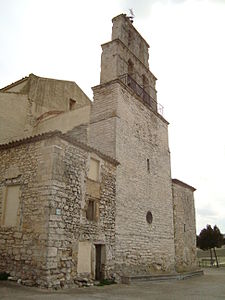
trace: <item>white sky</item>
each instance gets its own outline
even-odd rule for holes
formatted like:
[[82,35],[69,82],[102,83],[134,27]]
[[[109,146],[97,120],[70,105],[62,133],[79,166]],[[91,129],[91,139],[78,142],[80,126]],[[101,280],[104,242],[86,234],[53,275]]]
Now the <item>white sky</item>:
[[197,226],[197,232],[208,224],[216,224],[225,234],[225,141],[224,137],[225,121],[224,115],[225,103],[225,0],[89,0],[0,0],[0,87],[7,85],[31,73],[41,76],[75,81],[85,92],[92,99],[91,87],[99,84],[101,44],[109,41],[111,37],[111,19],[121,13],[129,13],[129,8],[133,8],[135,15],[134,25],[150,45],[150,68],[157,78],[158,102],[164,106],[166,119],[170,122],[169,133],[173,178],[177,178],[197,188],[195,195]]

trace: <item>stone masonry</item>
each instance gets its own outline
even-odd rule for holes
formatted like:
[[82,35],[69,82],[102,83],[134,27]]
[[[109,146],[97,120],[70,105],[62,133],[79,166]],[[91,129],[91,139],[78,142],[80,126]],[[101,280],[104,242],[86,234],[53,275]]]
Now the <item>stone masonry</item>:
[[[92,149],[79,144],[70,143],[68,139],[57,133],[44,135],[37,138],[22,141],[18,146],[12,144],[1,148],[0,161],[1,159],[0,192],[1,197],[0,217],[3,213],[3,190],[9,185],[16,184],[20,186],[21,193],[18,214],[19,223],[14,227],[0,226],[0,271],[8,271],[11,276],[22,280],[23,284],[37,285],[45,287],[60,287],[73,283],[78,275],[77,270],[78,248],[79,241],[87,240],[94,244],[99,243],[104,244],[106,248],[107,258],[105,262],[104,271],[107,278],[112,277],[113,273],[115,241],[115,162],[103,156],[99,157]],[[91,155],[95,155],[101,162],[101,181],[99,185],[99,222],[88,221],[85,216],[86,202],[88,198],[86,191],[88,164]]]
[[[117,193],[116,210],[116,268],[119,274],[147,274],[161,272],[175,272],[174,262],[175,258],[173,216],[173,205],[170,166],[170,154],[168,144],[168,123],[157,111],[155,85],[155,78],[148,68],[148,45],[139,34],[136,40],[137,33],[126,16],[121,15],[113,19],[113,28],[112,41],[103,46],[101,77],[101,84],[93,88],[94,94],[94,101],[91,113],[91,143],[96,147],[100,147],[106,153],[116,158],[120,163],[117,170],[116,195]],[[130,74],[139,84],[144,75],[147,78],[152,92],[151,106],[147,105],[143,98],[139,97],[134,88],[121,79],[121,75],[128,72],[128,63],[132,58],[133,64],[133,71],[136,75]],[[146,215],[149,210],[153,217],[152,225],[146,222]],[[111,61],[113,65],[112,73],[109,72],[110,66],[105,61]]]
[[[117,208],[116,222],[117,242],[117,263],[122,272],[147,273],[154,271],[162,271],[166,272],[174,270],[174,242],[173,219],[173,210],[170,169],[170,158],[167,139],[167,122],[146,107],[137,99],[132,95],[124,85],[119,82],[112,82],[109,87],[107,84],[94,88],[95,96],[95,100],[91,117],[96,119],[91,126],[91,136],[95,136],[95,147],[100,144],[100,139],[103,134],[103,127],[105,138],[101,144],[105,152],[109,149],[108,154],[112,155],[120,161],[120,165],[117,169],[117,200],[116,204]],[[150,210],[153,215],[153,223],[149,225],[146,221],[146,213]],[[147,168],[147,159],[149,159],[149,171]],[[115,99],[110,95],[116,95]],[[113,111],[110,117],[110,109]]]
[[39,77],[32,74],[0,90],[0,165],[0,272],[8,272],[15,279],[21,279],[21,283],[49,288],[67,287],[75,283],[80,285],[105,278],[119,280],[127,276],[173,274],[196,270],[197,266],[195,242],[196,233],[195,229],[194,188],[176,179],[171,178],[170,152],[168,142],[168,123],[163,116],[162,109],[157,99],[156,78],[149,69],[149,45],[134,27],[130,19],[126,15],[122,14],[113,19],[112,40],[102,45],[100,85],[93,87],[94,101],[92,102],[74,82]]
[[0,118],[1,122],[0,131],[0,143],[6,143],[16,139],[20,139],[49,131],[59,130],[65,133],[77,126],[89,123],[91,101],[77,85],[75,82],[65,81],[39,77],[31,73],[30,75],[0,90],[0,102],[3,108],[0,112]]
[[196,239],[195,218],[195,214],[193,193],[195,190],[194,188],[174,178],[172,182],[173,192],[174,218],[174,225],[175,247],[175,259],[176,267],[177,271],[181,272],[193,270],[197,266],[196,245]]

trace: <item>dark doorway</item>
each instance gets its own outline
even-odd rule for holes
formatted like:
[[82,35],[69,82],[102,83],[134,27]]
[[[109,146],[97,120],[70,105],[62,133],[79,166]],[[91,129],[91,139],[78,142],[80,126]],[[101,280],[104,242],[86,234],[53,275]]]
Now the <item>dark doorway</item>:
[[96,255],[95,273],[95,278],[96,280],[100,280],[103,279],[102,268],[102,245],[95,245]]

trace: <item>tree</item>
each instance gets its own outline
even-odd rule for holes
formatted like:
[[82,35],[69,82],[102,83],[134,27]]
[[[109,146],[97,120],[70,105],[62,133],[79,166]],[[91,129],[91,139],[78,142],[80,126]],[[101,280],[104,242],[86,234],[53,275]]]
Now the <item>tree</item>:
[[217,267],[220,265],[218,265],[218,261],[217,257],[215,247],[220,248],[223,244],[223,236],[220,231],[218,227],[215,225],[213,229],[213,244],[214,248],[213,246],[214,254],[216,259]]
[[210,250],[211,264],[212,266],[213,262],[212,255],[212,250],[213,248],[215,258],[216,260],[217,267],[219,267],[218,261],[215,248],[219,248],[222,246],[223,242],[223,236],[220,231],[218,227],[215,225],[213,229],[211,226],[212,225],[207,225],[206,228],[202,229],[198,237],[197,238],[197,247],[198,247],[203,250]]

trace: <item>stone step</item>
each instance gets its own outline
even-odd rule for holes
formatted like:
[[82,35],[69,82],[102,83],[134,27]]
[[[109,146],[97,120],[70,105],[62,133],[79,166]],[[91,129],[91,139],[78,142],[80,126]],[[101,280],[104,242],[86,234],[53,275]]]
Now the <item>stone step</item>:
[[127,276],[121,276],[121,282],[125,284],[136,283],[134,282],[153,281],[159,281],[178,280],[183,280],[191,277],[203,275],[204,274],[202,270],[198,270],[196,271],[181,273],[168,274],[152,275],[145,275]]

